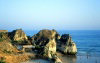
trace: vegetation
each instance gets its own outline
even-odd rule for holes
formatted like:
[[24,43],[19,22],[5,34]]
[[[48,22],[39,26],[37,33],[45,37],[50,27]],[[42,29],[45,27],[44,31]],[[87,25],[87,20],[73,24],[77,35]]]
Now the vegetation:
[[14,44],[20,44],[24,41],[21,40],[17,41],[11,40],[11,43]]
[[3,50],[4,54],[5,53],[11,54],[12,52],[11,51]]
[[35,45],[36,50],[37,49],[38,49],[42,48],[38,45]]
[[1,42],[5,39],[0,38],[0,42]]
[[0,60],[0,63],[7,63],[4,61]]
[[0,63],[6,63],[5,60],[5,58],[3,57],[0,58]]
[[1,32],[0,35],[0,42],[2,42],[2,41],[7,39],[7,33],[3,32]]

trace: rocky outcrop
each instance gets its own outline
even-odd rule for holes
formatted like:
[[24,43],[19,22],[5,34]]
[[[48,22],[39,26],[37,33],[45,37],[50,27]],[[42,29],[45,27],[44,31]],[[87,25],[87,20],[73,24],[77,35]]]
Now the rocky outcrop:
[[19,29],[15,30],[11,31],[13,32],[9,32],[9,34],[10,38],[18,44],[29,44],[29,43],[28,39],[26,35],[22,29]]
[[0,33],[4,32],[3,33],[9,32],[8,31],[8,30],[0,30]]
[[59,39],[59,34],[54,30],[41,30],[41,31],[37,33],[37,34],[33,36],[33,42],[35,46],[39,48],[40,53],[44,56],[50,58],[52,58],[52,54],[53,56],[56,52],[56,40]]
[[10,53],[8,54],[13,53],[14,53],[18,51],[9,41],[2,41],[4,42],[0,42],[0,52],[6,53]]
[[51,63],[62,63],[60,59],[58,58],[56,54],[56,49],[57,51],[56,46],[57,45],[56,42],[57,44],[56,40],[57,42],[60,38],[60,35],[54,30],[42,30],[36,34],[32,37],[33,43],[36,47],[36,49],[37,47],[39,52],[38,53],[42,55],[42,56],[50,59],[54,62]]
[[17,29],[19,30],[15,30],[11,32],[12,38],[12,39],[16,41],[23,40],[27,40],[27,36],[26,35],[22,29]]
[[58,55],[53,55],[53,57],[51,63],[62,63],[62,61],[56,56]]
[[9,38],[8,37],[8,33],[2,33],[4,32],[0,33],[0,38],[5,39]]
[[6,40],[10,40],[8,36],[8,34],[7,30],[0,30],[0,41]]
[[50,39],[48,43],[45,45],[43,54],[45,55],[43,56],[46,56],[50,58],[52,58],[52,55],[55,54],[56,54],[56,44],[55,39]]
[[68,34],[64,34],[63,36],[62,34],[60,41],[58,42],[57,49],[62,52],[66,54],[75,55],[77,52],[76,44],[73,42],[71,36]]
[[13,45],[20,45],[22,46],[23,44],[23,51],[24,53],[26,49],[26,51],[31,51],[31,49],[33,53],[34,52],[37,56],[41,57],[42,56],[44,58],[49,58],[51,61],[51,63],[62,63],[62,61],[57,57],[61,57],[58,55],[57,56],[58,51],[62,51],[58,53],[64,52],[63,53],[65,54],[74,55],[77,53],[77,49],[76,45],[72,40],[71,36],[68,34],[64,34],[61,36],[55,31],[57,30],[50,30],[44,29],[46,30],[41,30],[36,34],[32,37],[28,36],[26,36],[26,35],[22,29],[18,29],[16,30],[15,30],[11,32],[3,31],[5,30],[0,31],[0,42],[2,38],[3,39],[5,40],[10,37],[10,41],[8,42],[6,42],[2,41],[0,47],[2,52],[3,51],[5,53],[12,53],[17,51],[19,51],[15,49],[17,48],[13,48]]

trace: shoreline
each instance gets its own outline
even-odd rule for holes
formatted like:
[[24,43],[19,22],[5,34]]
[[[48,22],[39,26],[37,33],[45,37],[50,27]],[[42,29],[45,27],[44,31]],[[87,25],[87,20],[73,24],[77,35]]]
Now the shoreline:
[[[63,63],[100,63],[100,56],[95,56],[94,54],[94,56],[80,55],[75,55],[77,56],[73,55],[64,55],[60,53],[57,53],[58,57],[60,58]],[[50,61],[42,58],[34,58],[36,59],[27,60],[29,61],[21,62],[22,63],[50,63]]]
[[[6,59],[7,57],[6,61],[10,61],[8,62],[11,63],[13,61],[14,61],[13,63],[17,62],[18,63],[24,62],[25,63],[31,63],[29,62],[35,63],[33,62],[38,63],[53,63],[51,62],[50,61],[50,60],[54,62],[55,63],[59,63],[57,62],[62,63],[100,63],[100,53],[96,52],[99,51],[99,48],[94,48],[93,46],[91,47],[85,47],[81,49],[81,47],[79,48],[76,47],[76,43],[77,44],[83,47],[82,45],[86,45],[84,44],[85,43],[79,44],[73,41],[71,36],[69,35],[71,34],[64,34],[61,36],[58,32],[57,34],[56,30],[43,30],[39,31],[36,35],[33,35],[33,37],[27,36],[22,29],[18,29],[16,30],[11,31],[13,32],[8,32],[4,33],[6,32],[1,33],[1,46],[0,46],[2,50],[0,50],[2,52],[1,57],[3,53],[7,54],[6,57],[7,55]],[[10,60],[9,58],[9,54],[14,54],[17,53],[19,54],[17,55],[10,56],[11,58]],[[28,52],[32,52],[33,55],[34,53],[34,56],[30,55],[31,53],[29,54]],[[19,48],[16,47],[18,46],[21,45],[21,47]],[[21,55],[21,54],[25,54],[25,53],[27,54],[22,56]],[[88,41],[86,44],[89,43],[88,45],[90,44]],[[99,47],[99,45],[97,45],[95,44],[95,45]],[[49,58],[50,59],[45,59],[45,58]],[[92,44],[90,45],[94,44],[94,43],[91,43]],[[39,55],[40,56],[37,56],[35,55]],[[83,42],[85,42],[84,39]],[[24,58],[23,56],[24,56],[26,57]],[[79,42],[81,43],[81,41]],[[3,42],[4,41],[6,42]],[[69,55],[66,55],[67,54]]]

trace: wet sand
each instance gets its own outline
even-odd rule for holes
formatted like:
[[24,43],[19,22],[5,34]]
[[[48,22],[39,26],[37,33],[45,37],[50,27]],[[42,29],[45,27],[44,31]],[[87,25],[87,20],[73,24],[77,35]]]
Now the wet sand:
[[100,57],[90,56],[64,56],[59,58],[61,59],[63,63],[100,63]]
[[82,54],[80,55],[73,56],[71,55],[65,55],[58,53],[57,53],[59,57],[62,61],[64,63],[100,63],[100,56],[96,55],[85,55],[87,54],[83,55]]
[[[72,55],[65,55],[58,53],[57,54],[59,58],[60,58],[63,63],[100,63],[100,56],[97,56],[93,55],[95,56],[82,55],[70,56]],[[23,62],[21,63],[50,63],[50,61],[42,59],[34,59],[29,61]]]

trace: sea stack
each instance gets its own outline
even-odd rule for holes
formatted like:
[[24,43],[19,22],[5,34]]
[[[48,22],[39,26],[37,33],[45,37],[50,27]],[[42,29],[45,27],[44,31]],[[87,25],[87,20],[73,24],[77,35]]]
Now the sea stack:
[[58,50],[65,54],[71,55],[75,55],[77,53],[77,49],[76,45],[72,40],[71,36],[68,34],[63,34],[61,37],[60,41],[58,41],[57,48]]

